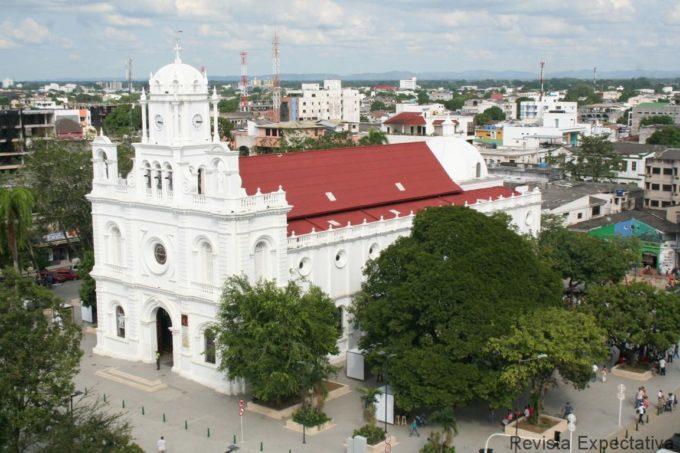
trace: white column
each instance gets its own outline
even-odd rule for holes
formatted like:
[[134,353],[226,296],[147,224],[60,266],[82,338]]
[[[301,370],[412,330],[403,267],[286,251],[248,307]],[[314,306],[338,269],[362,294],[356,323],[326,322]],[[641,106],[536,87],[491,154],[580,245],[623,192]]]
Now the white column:
[[218,125],[218,109],[217,107],[219,99],[215,87],[213,87],[212,101],[213,109],[213,142],[219,142]]
[[147,105],[146,96],[143,90],[140,101],[141,112],[142,116],[142,143],[148,143],[147,126]]

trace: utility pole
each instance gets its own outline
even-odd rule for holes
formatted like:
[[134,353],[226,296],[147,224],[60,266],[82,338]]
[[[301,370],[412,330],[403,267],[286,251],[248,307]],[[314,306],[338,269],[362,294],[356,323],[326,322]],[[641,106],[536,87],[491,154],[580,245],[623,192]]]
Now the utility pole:
[[545,61],[540,61],[540,96],[539,100],[542,101],[544,94],[544,71]]
[[132,121],[133,115],[133,106],[132,97],[133,87],[132,78],[133,80],[132,58],[128,56],[126,67],[126,76],[128,87],[128,92],[129,114],[129,127],[128,134],[131,140],[132,139],[133,127]]
[[596,91],[597,91],[596,82],[596,75],[597,69],[595,66],[593,69],[593,90]]
[[240,104],[240,109],[243,113],[248,111],[248,86],[247,63],[247,58],[248,54],[247,51],[240,52],[241,68],[241,78],[240,87],[242,92]]

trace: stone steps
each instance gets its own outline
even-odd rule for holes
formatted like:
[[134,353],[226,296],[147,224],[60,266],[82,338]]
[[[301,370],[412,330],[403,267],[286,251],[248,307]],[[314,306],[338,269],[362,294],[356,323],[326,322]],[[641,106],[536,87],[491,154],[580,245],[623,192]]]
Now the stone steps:
[[166,384],[159,380],[151,380],[122,371],[114,367],[110,367],[103,370],[99,370],[94,373],[98,376],[116,382],[147,392],[155,392],[167,388]]

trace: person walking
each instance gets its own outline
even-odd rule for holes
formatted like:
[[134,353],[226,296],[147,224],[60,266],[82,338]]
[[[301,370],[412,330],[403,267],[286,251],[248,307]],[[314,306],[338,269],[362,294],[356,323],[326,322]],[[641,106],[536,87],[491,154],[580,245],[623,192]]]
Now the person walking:
[[643,405],[644,397],[643,387],[639,387],[635,398],[635,408],[637,409],[639,406]]
[[160,370],[160,360],[161,356],[160,351],[156,351],[156,362],[157,370]]
[[420,435],[418,431],[418,424],[416,419],[414,418],[410,425],[410,428],[409,437],[411,437],[415,434],[418,438]]
[[644,405],[640,405],[636,410],[636,412],[638,415],[639,416],[638,421],[639,424],[644,424],[643,417],[645,413],[645,410]]
[[166,442],[164,438],[164,436],[161,436],[156,445],[157,445],[157,449],[158,453],[165,453],[166,451]]
[[607,367],[603,367],[601,371],[601,378],[603,383],[605,383],[607,380],[607,376],[608,372]]
[[662,357],[659,361],[659,367],[660,375],[664,376],[666,373],[666,360]]
[[591,380],[591,382],[596,382],[597,380],[598,370],[598,366],[595,364],[593,364],[592,368],[593,374]]
[[676,343],[674,347],[674,350],[673,354],[674,358],[676,358],[680,359],[680,344]]

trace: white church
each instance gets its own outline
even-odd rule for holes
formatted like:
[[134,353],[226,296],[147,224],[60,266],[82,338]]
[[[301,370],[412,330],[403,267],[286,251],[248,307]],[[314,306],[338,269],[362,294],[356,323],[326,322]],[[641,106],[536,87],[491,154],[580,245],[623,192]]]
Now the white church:
[[272,279],[282,286],[291,280],[318,285],[333,297],[342,315],[343,334],[338,344],[342,355],[357,342],[345,310],[360,287],[363,266],[399,237],[409,234],[415,212],[427,207],[449,205],[466,206],[484,213],[507,212],[521,233],[536,234],[540,228],[541,194],[537,191],[505,189],[501,180],[489,176],[483,159],[476,148],[463,140],[449,136],[433,137],[392,136],[388,145],[246,157],[241,157],[220,140],[217,131],[217,93],[210,94],[206,74],[181,61],[178,50],[176,59],[150,76],[148,94],[141,93],[142,139],[135,147],[134,167],[125,180],[118,176],[116,145],[101,134],[92,144],[94,175],[91,195],[96,263],[91,275],[96,279],[98,323],[95,353],[123,359],[153,363],[157,349],[172,360],[172,371],[226,394],[243,393],[243,382],[227,378],[217,370],[214,341],[210,328],[216,320],[222,286],[227,276],[244,274],[251,280]]

